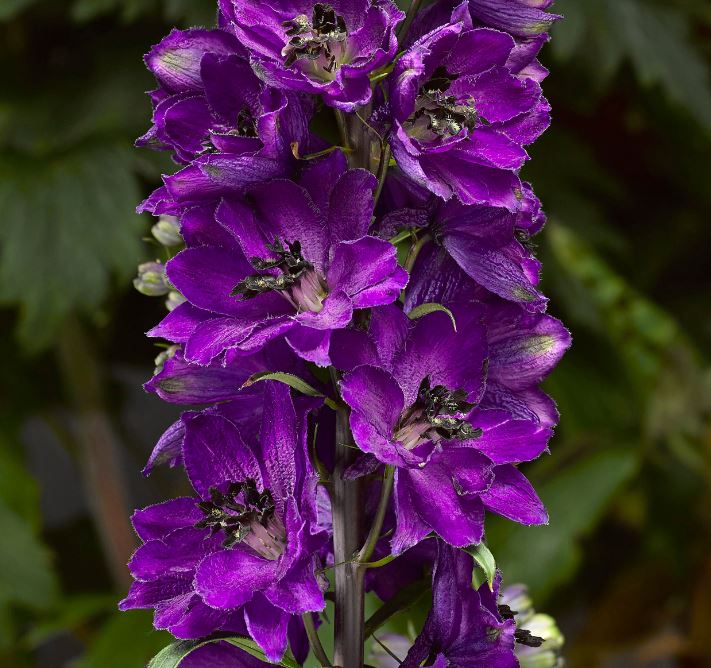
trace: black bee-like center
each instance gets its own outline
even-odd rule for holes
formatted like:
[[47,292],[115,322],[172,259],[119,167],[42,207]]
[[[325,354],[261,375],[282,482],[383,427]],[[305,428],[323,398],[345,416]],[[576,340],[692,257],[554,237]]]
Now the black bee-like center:
[[331,74],[337,68],[337,58],[333,51],[335,45],[345,42],[348,36],[346,24],[344,18],[335,12],[331,5],[323,3],[316,3],[313,8],[311,20],[307,15],[299,15],[283,24],[286,29],[286,34],[289,40],[283,51],[285,65],[289,67],[299,60],[305,59],[313,61],[324,57],[323,69]]
[[251,530],[251,526],[257,523],[263,526],[273,517],[275,508],[271,493],[267,490],[260,493],[253,478],[239,483],[231,483],[225,493],[214,487],[209,488],[210,496],[210,501],[201,501],[197,505],[205,516],[195,524],[195,528],[210,528],[212,536],[222,530],[226,536],[222,546],[229,548],[244,540]]

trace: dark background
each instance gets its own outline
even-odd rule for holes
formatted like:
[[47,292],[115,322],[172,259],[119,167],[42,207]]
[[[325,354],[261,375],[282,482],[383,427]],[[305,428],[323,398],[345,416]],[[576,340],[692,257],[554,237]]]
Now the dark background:
[[[707,85],[711,5],[703,0],[560,0],[555,9],[567,16],[542,56],[552,73],[545,86],[554,108],[554,127],[533,147],[526,171],[549,212],[549,224],[537,240],[552,311],[574,332],[574,346],[547,384],[563,414],[550,456],[527,468],[552,513],[550,527],[524,528],[492,520],[489,543],[509,582],[528,582],[538,608],[556,615],[567,637],[566,655],[572,668],[711,666],[711,368],[711,293],[708,216],[711,205],[711,94]],[[159,349],[141,335],[164,313],[161,300],[142,297],[130,287],[136,265],[160,251],[144,241],[151,221],[133,214],[133,208],[171,166],[164,157],[132,149],[132,140],[149,125],[149,104],[142,92],[153,86],[140,58],[172,26],[209,24],[214,12],[211,0],[0,0],[0,345],[0,665],[9,667],[138,668],[169,639],[151,630],[149,613],[115,613],[115,604],[129,582],[124,564],[134,546],[128,511],[177,491],[182,477],[163,471],[147,482],[138,474],[153,444],[176,411],[141,391]]]

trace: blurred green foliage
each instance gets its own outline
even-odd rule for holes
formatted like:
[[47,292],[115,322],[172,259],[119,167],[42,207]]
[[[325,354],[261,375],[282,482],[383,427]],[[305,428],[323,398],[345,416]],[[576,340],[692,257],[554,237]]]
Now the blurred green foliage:
[[[548,383],[563,416],[549,456],[526,468],[550,509],[551,526],[527,529],[492,519],[488,542],[509,583],[523,579],[533,588],[537,606],[557,615],[567,636],[570,666],[710,666],[707,634],[711,624],[711,371],[711,321],[706,212],[711,210],[710,168],[711,98],[708,78],[711,8],[705,0],[561,0],[555,8],[568,19],[556,26],[543,58],[552,73],[545,86],[554,108],[554,127],[533,147],[526,171],[549,212],[549,223],[538,241],[551,308],[572,329],[575,345]],[[6,359],[2,373],[9,394],[0,409],[0,665],[14,667],[138,668],[168,642],[164,635],[151,631],[148,613],[115,614],[116,590],[101,559],[100,535],[87,520],[60,530],[43,528],[39,489],[23,458],[22,431],[30,420],[42,420],[77,460],[81,452],[63,414],[83,410],[67,390],[69,371],[57,363],[57,350],[71,345],[67,319],[80,319],[95,348],[87,360],[112,391],[104,412],[116,424],[133,399],[115,388],[110,369],[128,363],[149,376],[151,349],[139,333],[160,316],[153,303],[130,294],[130,277],[146,250],[139,240],[148,223],[132,211],[170,164],[131,145],[148,124],[149,104],[143,93],[152,86],[140,56],[172,26],[209,25],[215,12],[212,0],[1,0],[0,5],[0,55],[5,77],[0,95],[0,302],[3,306],[0,343],[25,352]],[[126,449],[140,460],[152,444],[145,442]],[[396,616],[389,627],[404,632],[408,625]],[[161,493],[174,482],[160,479]],[[60,659],[60,646],[74,659]]]

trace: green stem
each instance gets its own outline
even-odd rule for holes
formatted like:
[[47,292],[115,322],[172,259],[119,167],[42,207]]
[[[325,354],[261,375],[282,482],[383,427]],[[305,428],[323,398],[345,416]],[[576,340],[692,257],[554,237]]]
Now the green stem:
[[407,272],[411,273],[417,258],[423,246],[432,239],[431,234],[425,234],[417,240],[411,247],[405,262],[404,267]]
[[394,467],[387,465],[385,470],[379,502],[375,517],[366,540],[358,555],[358,562],[362,565],[366,565],[372,556],[380,536],[388,507],[393,488],[394,480]]
[[402,44],[408,32],[412,22],[420,7],[422,0],[412,0],[411,4],[407,12],[407,15],[398,32],[398,39],[400,44]]
[[320,641],[311,613],[305,613],[302,617],[305,629],[314,655],[322,667],[331,667],[332,665]]
[[384,184],[389,166],[391,154],[390,144],[386,143],[382,146],[379,162],[377,177],[378,182],[376,190],[374,194],[374,210],[377,204],[383,189]]

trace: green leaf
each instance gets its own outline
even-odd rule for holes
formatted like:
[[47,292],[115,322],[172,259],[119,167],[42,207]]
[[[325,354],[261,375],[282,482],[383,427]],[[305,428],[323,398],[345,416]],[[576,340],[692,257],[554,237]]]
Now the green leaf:
[[391,244],[396,245],[409,238],[413,235],[413,230],[403,230],[388,240]]
[[0,21],[7,21],[32,5],[38,3],[40,0],[3,0],[0,3]]
[[615,494],[634,473],[638,465],[637,454],[631,450],[611,450],[594,454],[565,470],[558,472],[548,483],[538,486],[540,496],[549,511],[550,522],[548,526],[526,527],[505,522],[490,523],[487,529],[489,544],[494,547],[500,567],[510,582],[521,581],[530,585],[533,597],[539,600],[574,574],[582,555],[579,540],[594,529]]
[[152,611],[144,610],[134,610],[127,612],[115,612],[93,638],[85,655],[72,664],[70,668],[129,668],[145,666],[148,661],[171,637],[166,632],[154,630],[152,626]]
[[270,380],[274,380],[283,383],[305,395],[313,397],[324,398],[324,403],[335,410],[339,407],[334,401],[317,390],[305,381],[294,374],[283,372],[262,372],[251,375],[239,389],[243,389],[261,381]]
[[[224,641],[242,650],[248,654],[263,661],[269,662],[264,653],[254,641],[248,638],[240,637],[216,637],[204,640],[186,640],[174,642],[161,650],[149,663],[147,668],[177,668],[185,657],[197,649],[211,643]],[[300,668],[298,664],[287,655],[276,665],[286,668]]]
[[407,314],[410,319],[417,319],[434,312],[443,312],[447,314],[451,321],[455,332],[457,331],[456,321],[452,312],[441,304],[432,302],[430,303],[425,303],[418,306],[413,309]]
[[41,544],[32,527],[8,507],[4,501],[0,501],[0,526],[2,530],[2,539],[0,543],[0,602],[10,601],[32,607],[41,608],[48,608],[56,598],[58,586],[51,564],[49,551]]
[[135,215],[134,208],[140,196],[132,168],[132,157],[128,148],[102,143],[69,151],[61,156],[40,158],[21,158],[9,156],[0,160],[0,208],[3,212],[3,223],[0,227],[0,300],[20,306],[19,335],[24,344],[35,349],[47,345],[66,315],[74,310],[93,314],[107,295],[113,278],[126,287],[140,256],[140,218]]
[[[496,563],[493,554],[484,542],[471,546],[465,549],[474,559],[479,568],[483,571],[485,579],[491,589],[493,589],[493,584],[496,574]],[[473,585],[478,589],[481,583],[475,583],[473,579]],[[472,577],[475,578],[476,568]]]
[[625,45],[641,83],[645,85],[660,84],[671,98],[685,106],[705,127],[711,128],[711,91],[709,87],[708,70],[704,61],[691,45],[688,24],[678,11],[635,0],[605,0],[610,19],[608,28],[617,39]]
[[410,584],[397,592],[398,593],[386,602],[374,613],[365,621],[365,638],[367,639],[393,616],[413,606],[425,593],[429,591],[430,581],[427,579]]

